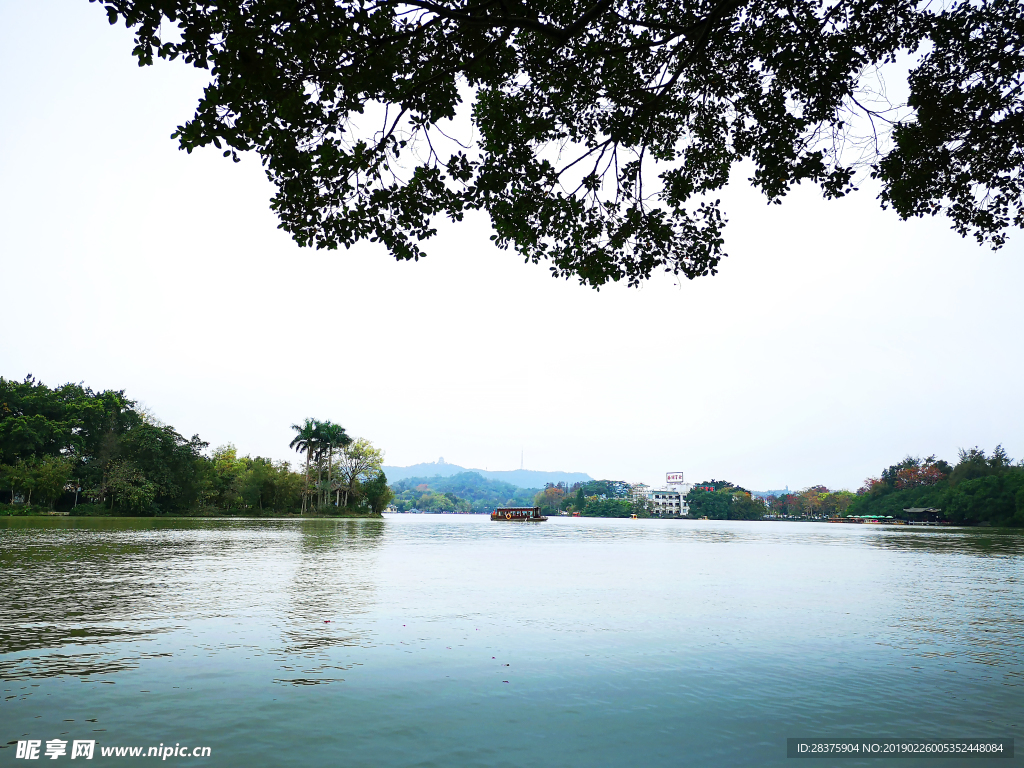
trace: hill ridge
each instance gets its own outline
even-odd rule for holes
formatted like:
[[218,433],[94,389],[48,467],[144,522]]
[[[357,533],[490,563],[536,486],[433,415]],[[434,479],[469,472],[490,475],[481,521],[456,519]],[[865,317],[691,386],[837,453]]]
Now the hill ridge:
[[447,477],[465,472],[473,472],[489,479],[500,480],[522,488],[542,488],[547,483],[556,483],[563,482],[569,485],[578,482],[587,482],[593,480],[587,473],[577,472],[532,470],[528,469],[502,470],[490,470],[468,467],[442,462],[426,462],[403,467],[384,465],[383,469],[390,483],[414,477],[428,478],[433,477]]

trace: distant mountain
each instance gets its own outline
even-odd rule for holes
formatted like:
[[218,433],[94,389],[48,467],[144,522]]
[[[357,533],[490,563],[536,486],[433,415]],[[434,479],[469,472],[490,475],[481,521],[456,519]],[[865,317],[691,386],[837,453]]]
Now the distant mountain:
[[787,484],[786,489],[762,491],[751,491],[752,496],[760,498],[766,498],[770,496],[780,497],[786,494],[792,493]]
[[384,466],[383,469],[390,483],[409,478],[449,477],[464,472],[474,472],[486,478],[503,481],[520,488],[543,488],[546,483],[556,483],[563,482],[569,485],[579,482],[587,482],[593,479],[588,474],[579,472],[544,471],[520,469],[516,470],[494,471],[464,467],[444,462],[442,459],[435,463],[422,463],[406,467]]

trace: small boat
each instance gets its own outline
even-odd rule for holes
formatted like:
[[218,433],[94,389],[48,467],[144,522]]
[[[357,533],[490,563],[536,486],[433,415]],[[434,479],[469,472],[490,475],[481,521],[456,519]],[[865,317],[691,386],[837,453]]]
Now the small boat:
[[540,507],[499,507],[494,510],[491,515],[491,521],[530,522],[537,522],[546,521],[547,517],[540,514]]

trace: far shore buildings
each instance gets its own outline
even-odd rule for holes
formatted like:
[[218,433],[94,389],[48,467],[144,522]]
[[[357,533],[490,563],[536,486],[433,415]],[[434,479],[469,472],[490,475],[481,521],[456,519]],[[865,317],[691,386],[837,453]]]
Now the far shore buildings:
[[681,494],[678,490],[662,489],[651,491],[650,497],[652,508],[652,513],[657,515],[674,516],[681,516],[689,513],[688,505],[684,498],[685,494]]
[[645,498],[650,502],[652,515],[661,516],[685,516],[689,514],[689,507],[685,497],[693,487],[693,483],[685,483],[683,472],[668,472],[666,476],[665,487],[654,489],[642,483],[635,484],[631,488],[631,495],[634,500]]
[[631,486],[630,491],[631,498],[634,502],[644,498],[649,498],[650,490],[650,486],[643,483],[636,483]]

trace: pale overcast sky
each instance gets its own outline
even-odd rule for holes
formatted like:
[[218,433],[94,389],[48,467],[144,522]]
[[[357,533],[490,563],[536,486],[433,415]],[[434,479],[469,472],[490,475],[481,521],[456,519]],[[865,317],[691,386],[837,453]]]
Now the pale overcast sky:
[[49,385],[79,380],[96,389],[122,389],[186,435],[197,433],[214,446],[233,441],[242,452],[289,459],[290,424],[308,416],[331,419],[384,448],[389,465],[435,460],[493,469],[529,468],[588,472],[593,477],[661,482],[666,471],[685,471],[687,480],[727,479],[753,489],[824,485],[851,488],[907,454],[955,458],[958,447],[1004,445],[1015,459],[1024,454],[1024,361],[1021,338],[1024,232],[995,254],[951,233],[944,218],[906,223],[879,208],[870,187],[844,201],[826,203],[809,187],[771,208],[745,185],[742,172],[726,194],[728,257],[717,277],[681,283],[660,276],[638,291],[616,286],[596,293],[491,247],[486,219],[442,227],[424,262],[399,264],[373,243],[337,253],[302,250],[279,230],[267,204],[272,192],[254,156],[236,165],[214,150],[185,155],[168,136],[191,115],[207,75],[178,62],[139,69],[130,54],[132,36],[86,0],[0,1],[0,307],[0,376],[20,379],[30,372]]

